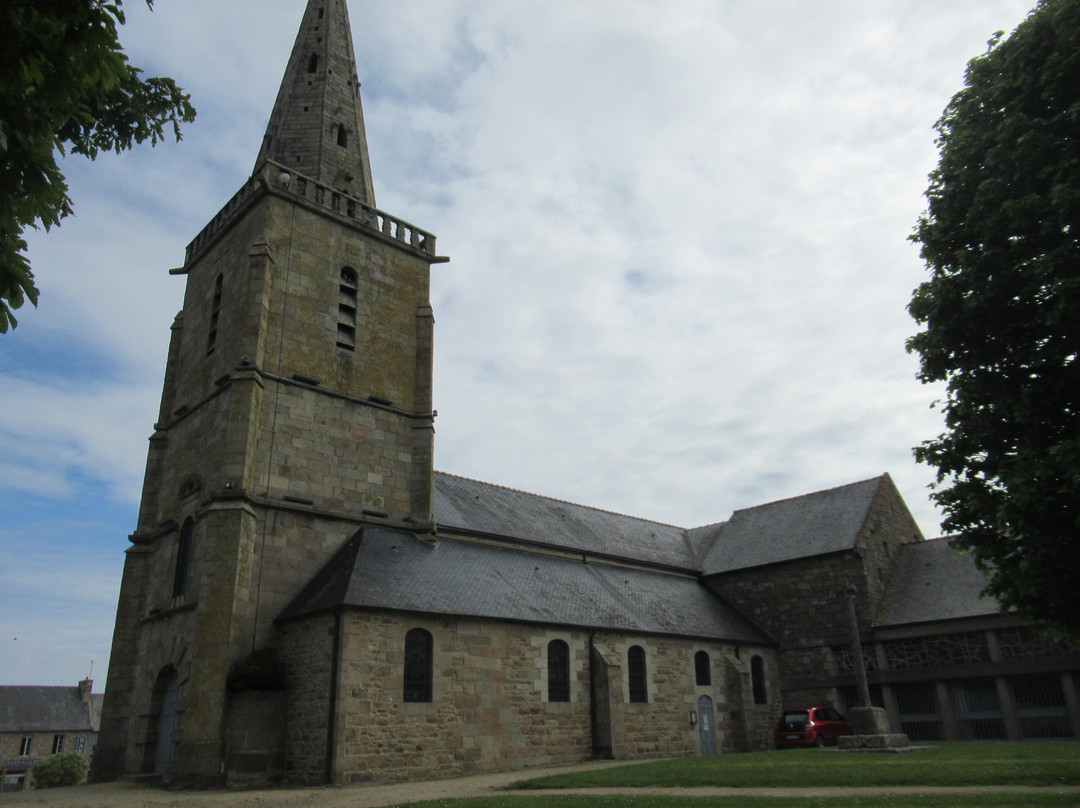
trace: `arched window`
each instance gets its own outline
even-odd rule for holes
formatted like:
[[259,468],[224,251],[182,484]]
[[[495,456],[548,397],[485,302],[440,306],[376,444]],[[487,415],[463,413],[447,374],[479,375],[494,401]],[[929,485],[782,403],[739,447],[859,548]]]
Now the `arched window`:
[[754,704],[768,704],[766,685],[764,664],[762,657],[758,655],[754,655],[751,659],[751,675]]
[[336,128],[337,145],[341,147],[348,147],[348,131],[344,125],[339,124]]
[[223,275],[219,274],[216,279],[214,292],[212,300],[209,332],[208,334],[207,355],[213,353],[216,343],[218,325],[222,295]]
[[415,628],[410,630],[405,636],[404,670],[404,702],[432,702],[432,635],[424,629]]
[[192,548],[193,520],[189,516],[183,524],[178,544],[174,577],[173,598],[187,594],[189,571]]
[[701,650],[696,653],[694,658],[695,668],[695,677],[697,686],[711,686],[711,672],[710,659],[707,652]]
[[337,329],[337,347],[351,351],[355,350],[356,338],[357,305],[358,289],[358,277],[356,271],[350,267],[346,267],[341,270],[339,286],[339,305]]
[[644,703],[648,702],[646,656],[644,650],[636,645],[629,648],[627,659],[628,664],[629,698],[630,702]]
[[553,702],[570,702],[570,692],[569,649],[565,641],[557,639],[549,643],[547,649],[548,673],[548,701]]

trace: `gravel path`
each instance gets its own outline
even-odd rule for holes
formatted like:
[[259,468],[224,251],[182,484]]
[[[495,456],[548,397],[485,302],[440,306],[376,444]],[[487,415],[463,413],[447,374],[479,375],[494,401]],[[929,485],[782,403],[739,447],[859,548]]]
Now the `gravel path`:
[[[345,787],[287,788],[256,791],[195,791],[173,792],[131,783],[114,783],[4,794],[0,795],[0,806],[56,806],[60,808],[376,808],[424,800],[491,795],[517,781],[543,775],[586,770],[628,764],[607,761],[410,783]],[[1056,787],[994,787],[954,788],[942,787],[814,788],[814,796],[850,796],[905,793],[947,794],[961,792],[1064,793],[1080,795],[1080,786]],[[806,797],[806,790],[797,788],[694,788],[675,789],[647,788],[589,789],[589,794],[674,794],[686,796],[747,796]],[[567,794],[566,790],[528,791],[529,794]]]

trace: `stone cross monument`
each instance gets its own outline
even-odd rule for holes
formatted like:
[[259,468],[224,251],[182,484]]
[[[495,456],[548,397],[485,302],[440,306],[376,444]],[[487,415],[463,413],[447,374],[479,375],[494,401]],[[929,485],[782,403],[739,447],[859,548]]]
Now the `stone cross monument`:
[[888,717],[884,708],[871,706],[868,682],[859,629],[855,602],[857,589],[850,585],[847,592],[849,613],[851,650],[857,681],[859,706],[849,710],[853,734],[839,738],[840,750],[895,751],[909,748],[909,740],[906,734],[890,732]]

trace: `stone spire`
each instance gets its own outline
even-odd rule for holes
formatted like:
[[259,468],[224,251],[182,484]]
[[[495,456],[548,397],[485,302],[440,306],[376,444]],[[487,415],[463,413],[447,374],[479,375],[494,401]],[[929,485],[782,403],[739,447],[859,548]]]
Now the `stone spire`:
[[308,0],[306,8],[267,128],[255,168],[270,160],[358,199],[372,208],[375,204],[350,24],[345,0]]

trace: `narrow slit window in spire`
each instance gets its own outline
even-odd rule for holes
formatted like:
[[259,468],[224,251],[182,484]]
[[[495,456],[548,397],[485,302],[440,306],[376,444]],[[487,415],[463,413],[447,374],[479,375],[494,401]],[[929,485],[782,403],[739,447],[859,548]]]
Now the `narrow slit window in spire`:
[[212,301],[209,333],[206,353],[209,355],[215,350],[222,294],[223,275],[219,274],[216,280],[214,293]]

